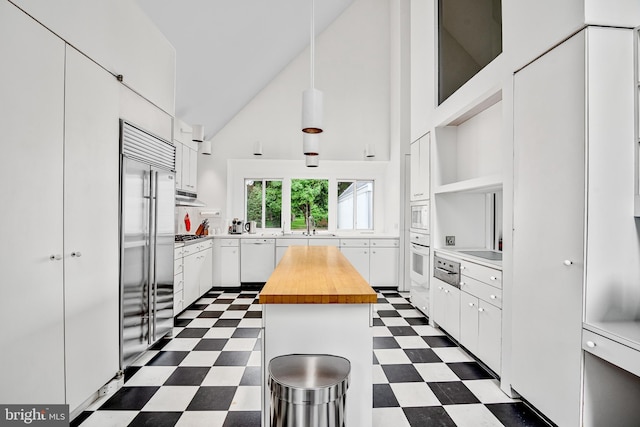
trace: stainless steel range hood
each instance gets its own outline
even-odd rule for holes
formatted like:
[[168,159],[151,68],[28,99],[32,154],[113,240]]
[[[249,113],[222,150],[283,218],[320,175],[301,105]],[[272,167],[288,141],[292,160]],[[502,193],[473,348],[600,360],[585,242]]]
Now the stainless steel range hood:
[[197,199],[197,194],[188,192],[181,190],[176,190],[175,201],[176,206],[201,207],[206,206],[205,203]]

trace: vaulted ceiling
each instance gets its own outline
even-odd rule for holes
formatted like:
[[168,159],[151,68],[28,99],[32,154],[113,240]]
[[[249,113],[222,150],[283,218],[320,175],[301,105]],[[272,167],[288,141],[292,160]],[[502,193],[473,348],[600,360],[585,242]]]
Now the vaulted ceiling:
[[[311,0],[136,0],[142,9],[158,27],[176,49],[176,116],[189,124],[203,124],[205,128],[205,138],[210,139],[230,120],[288,64],[310,43]],[[353,0],[320,0],[315,2],[315,30],[318,35],[326,28],[351,4]]]

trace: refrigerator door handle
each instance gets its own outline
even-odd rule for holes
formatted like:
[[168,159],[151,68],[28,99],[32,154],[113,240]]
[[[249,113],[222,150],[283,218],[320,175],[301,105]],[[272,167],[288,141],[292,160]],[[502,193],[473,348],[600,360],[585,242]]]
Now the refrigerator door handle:
[[149,205],[149,278],[148,303],[149,327],[149,344],[155,341],[156,330],[156,321],[155,317],[156,309],[156,262],[157,206],[157,171],[151,170],[150,174]]

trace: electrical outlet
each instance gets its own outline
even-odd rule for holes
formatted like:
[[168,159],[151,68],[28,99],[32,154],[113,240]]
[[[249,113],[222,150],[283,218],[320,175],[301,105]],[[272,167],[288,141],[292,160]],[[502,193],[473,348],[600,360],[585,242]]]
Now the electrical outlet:
[[446,246],[455,246],[455,236],[446,236],[445,238],[445,242]]

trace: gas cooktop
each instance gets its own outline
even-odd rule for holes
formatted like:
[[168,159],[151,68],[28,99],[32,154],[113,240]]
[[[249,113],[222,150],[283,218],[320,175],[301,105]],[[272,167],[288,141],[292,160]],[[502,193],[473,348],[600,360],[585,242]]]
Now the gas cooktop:
[[203,235],[181,234],[183,235],[175,235],[175,242],[181,242],[193,240],[202,238],[206,237]]

